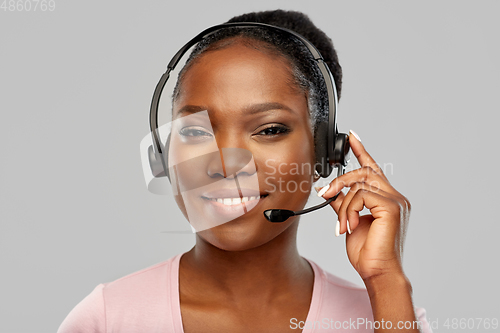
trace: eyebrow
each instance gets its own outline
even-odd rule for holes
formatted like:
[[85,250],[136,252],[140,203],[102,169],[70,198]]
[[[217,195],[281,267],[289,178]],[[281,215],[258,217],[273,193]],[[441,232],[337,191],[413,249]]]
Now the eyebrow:
[[177,111],[177,115],[181,115],[185,113],[189,113],[189,114],[198,112],[203,111],[208,109],[206,108],[201,106],[189,105],[185,105]]
[[254,114],[264,112],[275,110],[284,110],[293,113],[293,110],[285,105],[275,102],[270,102],[268,103],[264,103],[254,104],[250,106],[245,108],[245,112],[250,114]]
[[[276,110],[282,110],[287,111],[291,113],[294,113],[292,109],[285,105],[280,103],[274,102],[263,103],[253,104],[244,108],[244,112],[251,115],[259,113],[271,111]],[[177,111],[177,115],[181,115],[185,113],[191,114],[209,109],[207,107],[192,105],[185,105]]]

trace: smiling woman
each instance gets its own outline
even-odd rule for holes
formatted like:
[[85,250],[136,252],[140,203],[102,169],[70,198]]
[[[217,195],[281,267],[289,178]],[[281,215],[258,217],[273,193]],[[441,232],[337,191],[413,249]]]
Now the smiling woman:
[[[290,165],[292,162],[314,164],[313,138],[311,131],[306,95],[298,92],[288,84],[291,72],[290,67],[281,57],[271,57],[241,41],[237,40],[223,48],[204,53],[183,75],[180,92],[175,98],[173,111],[175,120],[179,115],[177,111],[188,105],[207,110],[211,122],[218,147],[240,147],[252,152],[258,173],[267,173],[280,164]],[[225,223],[198,233],[201,238],[220,249],[236,251],[248,250],[267,243],[288,228],[291,222],[279,225],[272,224],[263,218],[261,209],[253,209],[246,214],[240,217],[238,223]],[[264,196],[258,204],[264,207],[288,207],[299,210],[307,201],[309,193],[298,193],[289,197],[272,193],[272,187],[264,183],[259,185],[260,194]],[[204,184],[204,178],[224,175],[218,164],[203,173],[184,175],[180,169],[179,180],[190,178],[194,183]],[[280,177],[283,182],[308,182],[310,190],[312,173],[293,175],[288,172]],[[239,178],[241,186],[245,188],[247,177],[242,175],[245,170],[241,170]],[[272,159],[276,159],[275,166],[269,164]],[[281,152],[279,160],[276,158],[277,152]],[[227,168],[228,162],[226,158],[223,163]],[[282,131],[275,131],[278,126]]]
[[[362,168],[338,177],[319,193],[326,199],[339,195],[330,205],[338,215],[337,234],[347,233],[347,251],[350,261],[365,283],[365,288],[358,287],[323,270],[313,262],[298,255],[296,240],[299,217],[294,216],[282,223],[270,223],[261,212],[278,207],[297,211],[304,207],[314,183],[323,174],[317,171],[317,140],[323,136],[318,124],[328,118],[327,84],[307,47],[290,34],[263,27],[254,28],[232,27],[215,32],[198,43],[179,76],[173,96],[172,130],[168,140],[167,167],[179,208],[196,231],[196,245],[189,251],[158,264],[109,283],[102,284],[74,308],[60,327],[59,332],[313,332],[340,329],[367,332],[387,332],[397,328],[412,332],[430,332],[423,309],[413,307],[410,284],[402,269],[401,254],[410,206],[406,198],[394,189],[353,131],[350,136],[351,147]],[[333,75],[339,97],[342,74],[331,40],[301,13],[279,11],[252,13],[233,18],[229,22],[260,22],[290,29],[303,35],[319,49]],[[372,214],[360,217],[358,213],[366,207]],[[340,192],[344,187],[351,187],[347,194]],[[300,184],[300,190],[295,189],[289,184]]]

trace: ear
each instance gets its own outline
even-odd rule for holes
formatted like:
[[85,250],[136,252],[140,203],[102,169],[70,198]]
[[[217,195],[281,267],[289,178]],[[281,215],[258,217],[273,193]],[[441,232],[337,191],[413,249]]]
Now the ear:
[[316,183],[321,177],[317,170],[314,170],[313,183]]

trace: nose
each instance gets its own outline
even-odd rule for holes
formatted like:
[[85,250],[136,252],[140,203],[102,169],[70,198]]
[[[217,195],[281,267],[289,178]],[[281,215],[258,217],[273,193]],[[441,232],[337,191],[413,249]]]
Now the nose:
[[222,177],[225,178],[232,178],[243,175],[252,175],[256,172],[256,168],[252,154],[249,150],[242,148],[219,148],[219,156],[216,156],[216,154],[212,153],[212,157],[207,166],[207,174],[212,178]]

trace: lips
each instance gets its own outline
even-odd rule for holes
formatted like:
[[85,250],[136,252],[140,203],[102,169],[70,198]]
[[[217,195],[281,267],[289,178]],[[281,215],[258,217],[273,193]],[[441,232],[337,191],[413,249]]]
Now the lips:
[[248,197],[252,197],[267,196],[267,193],[260,193],[258,190],[246,188],[223,188],[203,193],[201,196],[210,199],[239,198]]
[[266,196],[243,196],[245,197],[229,198],[214,198],[202,197],[205,199],[209,200],[223,204],[227,206],[238,205],[242,203],[249,202],[265,197]]
[[220,189],[208,192],[203,194],[201,198],[227,206],[231,206],[240,205],[243,203],[250,203],[258,199],[265,197],[268,194],[262,194],[258,191],[253,189],[243,188],[231,188],[227,189]]
[[201,194],[201,196],[211,219],[217,224],[228,222],[246,213],[258,205],[269,194],[265,193],[261,193],[257,190],[245,188],[231,188],[227,189],[219,189]]

